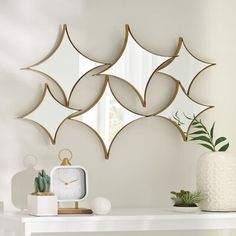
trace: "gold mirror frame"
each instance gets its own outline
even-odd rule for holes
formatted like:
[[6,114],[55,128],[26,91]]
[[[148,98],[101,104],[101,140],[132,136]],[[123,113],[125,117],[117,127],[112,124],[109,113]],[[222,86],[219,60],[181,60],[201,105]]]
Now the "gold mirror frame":
[[[54,136],[52,136],[50,132],[41,124],[33,120],[27,118],[23,118],[32,113],[40,106],[44,99],[46,95],[47,91],[48,91],[50,95],[54,98],[49,88],[47,84],[45,84],[42,97],[41,98],[39,101],[39,103],[30,111],[23,115],[19,117],[16,118],[21,119],[34,123],[44,130],[45,132],[48,136],[52,144],[55,145],[56,143],[56,139],[60,128],[66,120],[71,120],[79,123],[85,126],[95,134],[95,135],[98,139],[102,147],[105,159],[108,159],[107,152],[107,150],[104,142],[100,135],[98,134],[96,130],[95,130],[87,124],[83,122],[76,120],[72,119],[77,116],[80,115],[79,111],[75,112],[63,119],[59,126],[57,128]],[[54,99],[55,101],[56,104],[58,102]],[[67,108],[68,109],[72,110],[73,109]]]
[[[108,155],[107,153],[108,158],[106,159],[110,159],[109,158],[112,147],[115,143],[115,141],[120,134],[127,128],[137,121],[143,119],[145,119],[149,117],[161,118],[166,120],[175,126],[179,132],[184,142],[188,140],[188,136],[193,120],[190,124],[186,133],[177,125],[177,123],[168,118],[163,116],[157,115],[158,116],[153,116],[141,117],[130,122],[121,128],[118,132],[114,137],[111,142],[108,149]],[[214,107],[215,106],[208,106],[208,107],[198,114],[195,116],[198,117],[204,112]],[[206,106],[204,105],[199,103],[190,98],[192,101],[201,105]]]
[[[145,48],[137,41],[132,33],[128,24],[126,24],[125,27],[125,36],[123,45],[119,54],[113,63],[110,64],[107,68],[103,70],[99,73],[96,75],[104,74],[108,76],[114,76],[111,74],[106,74],[105,72],[114,66],[119,60],[122,56],[126,49],[129,37],[133,37],[132,38],[139,47],[153,55],[155,55],[159,57],[166,57],[166,61],[167,60],[171,58],[168,56],[164,56],[156,54]],[[122,80],[127,83],[128,86],[132,87],[134,91],[137,95],[143,107],[146,107],[147,86],[149,83],[149,82],[157,70],[159,66],[152,72],[152,73],[148,79],[146,84],[144,92],[144,96],[142,96],[138,90],[133,85],[123,78],[122,78],[115,76],[116,77]],[[128,108],[123,105],[122,106],[126,109]],[[129,108],[128,110],[132,112]],[[162,62],[161,66],[163,64]]]
[[[179,84],[177,80],[171,76],[165,73],[161,72],[155,72],[155,74],[162,74],[167,76],[174,81],[175,85],[175,89],[173,95],[170,100],[169,100],[165,106],[162,106],[162,108],[157,110],[156,112],[151,112],[150,114],[146,114],[146,116],[144,113],[135,111],[125,106],[124,105],[117,97],[111,85],[111,83],[110,81],[112,78],[111,79],[109,75],[108,82],[108,84],[111,92],[112,94],[115,98],[118,103],[124,108],[134,114],[146,117],[153,116],[158,114],[165,110],[166,108],[170,106],[170,105],[174,100],[178,92]],[[129,83],[125,80],[121,78],[115,77],[117,78],[121,81],[122,81],[127,84],[126,85],[131,87],[137,93],[139,93],[133,85]],[[147,95],[147,91],[152,78],[150,78],[146,86],[146,93]],[[146,107],[148,105],[145,105],[145,106]],[[144,102],[146,103],[146,101]]]
[[[109,66],[109,64],[103,63],[102,65],[96,66],[86,72],[80,77],[77,80],[72,88],[68,97],[68,99],[63,89],[59,83],[53,78],[48,74],[39,70],[32,68],[45,62],[56,53],[60,46],[65,36],[67,37],[69,41],[73,48],[77,51],[79,55],[81,55],[87,59],[96,63],[100,63],[101,64],[102,63],[91,59],[82,53],[74,44],[69,34],[68,29],[66,24],[64,24],[62,28],[62,32],[60,34],[59,38],[56,42],[55,46],[54,47],[43,59],[36,63],[32,65],[25,68],[22,68],[22,70],[29,70],[35,72],[52,81],[56,84],[60,91],[63,96],[63,99],[64,103],[62,103],[54,96],[52,91],[50,90],[50,86],[48,86],[52,96],[54,97],[54,99],[62,105],[71,109],[76,110],[82,110],[78,108],[73,108],[69,107],[70,103],[71,96],[75,88],[80,82],[84,77],[94,70],[104,67]],[[99,101],[103,94],[106,88],[107,84],[107,78],[104,79],[104,84],[100,94],[96,100],[89,106],[85,109],[83,109],[84,111],[83,113],[89,110],[90,109]],[[95,72],[94,75],[96,74]]]
[[[90,70],[78,79],[71,91],[69,98],[67,99],[62,87],[57,83],[57,81],[45,73],[31,68],[45,61],[54,54],[59,47],[62,41],[65,34],[66,34],[72,45],[79,53],[83,55],[73,44],[68,32],[66,24],[65,26],[64,24],[61,36],[58,43],[55,47],[44,59],[37,63],[31,66],[23,69],[34,71],[43,75],[50,79],[57,84],[63,95],[65,102],[65,104],[60,103],[51,92],[50,88],[46,83],[46,86],[43,97],[37,107],[30,112],[18,118],[22,118],[26,116],[35,110],[40,105],[44,98],[47,88],[51,95],[57,102],[66,107],[72,110],[76,110],[77,111],[64,119],[58,127],[55,135],[53,138],[50,134],[43,126],[36,122],[39,125],[47,132],[53,144],[55,144],[58,131],[61,126],[65,120],[69,119],[69,120],[76,116],[83,114],[95,105],[99,101],[103,94],[108,83],[110,88],[113,95],[121,106],[133,113],[140,115],[144,117],[131,121],[118,131],[118,132],[112,140],[107,151],[106,147],[103,140],[97,132],[92,128],[88,125],[80,121],[72,119],[77,122],[79,122],[85,125],[93,131],[96,135],[100,141],[104,151],[105,159],[109,159],[110,151],[117,137],[124,129],[137,120],[145,118],[151,116],[155,116],[160,113],[168,107],[174,100],[177,94],[179,87],[183,88],[180,81],[173,77],[168,74],[176,83],[176,88],[175,95],[170,101],[167,106],[160,111],[157,111],[156,113],[148,115],[144,115],[134,112],[123,105],[116,97],[111,87],[108,75],[105,76],[104,86],[100,95],[96,101],[88,108],[83,110],[80,110],[68,107],[71,95],[74,89],[74,88],[85,75],[95,69],[101,67],[101,66],[94,67],[92,70]],[[146,85],[144,95],[144,99],[141,95],[136,88],[126,81],[121,78],[119,78],[132,87],[139,98],[143,107],[146,107],[146,99],[147,89],[151,79],[155,73],[161,73],[166,74],[160,71],[166,67],[175,60],[178,56],[180,49],[183,45],[190,55],[199,61],[210,64],[196,74],[191,81],[190,85],[185,95],[194,102],[204,106],[204,105],[197,102],[189,97],[190,89],[194,81],[199,74],[204,70],[216,64],[213,63],[211,64],[198,59],[188,50],[184,43],[183,38],[179,38],[179,42],[176,50],[173,56],[158,67],[154,70],[152,74],[148,80]],[[110,68],[117,62],[122,55],[125,49],[128,39],[129,35],[134,39],[137,44],[145,50],[153,54],[153,53],[147,50],[140,45],[135,39],[132,34],[128,25],[125,26],[126,31],[124,44],[122,48],[121,52],[119,56],[113,64],[105,64],[102,66],[107,66],[107,68],[99,73],[93,75],[99,75]],[[174,122],[166,117],[158,116],[156,117],[161,117],[167,120],[176,126],[180,132],[182,136],[185,142],[191,125],[190,123],[188,130],[185,134],[178,125]],[[197,115],[197,117],[203,112],[213,107],[209,106]],[[158,56],[160,55],[154,54]]]
[[[193,121],[189,122],[191,123],[189,124],[186,132],[184,132],[178,124],[174,121],[169,118],[166,117],[161,115],[162,114],[160,114],[155,117],[161,117],[166,119],[175,125],[178,129],[181,134],[181,135],[183,139],[183,141],[187,141],[189,132],[192,125]],[[179,81],[179,89],[182,89],[182,92],[185,94],[186,98],[187,98],[192,101],[192,102],[202,106],[206,107],[206,108],[202,110],[202,111],[197,114],[193,114],[196,118],[198,117],[204,112],[212,108],[214,108],[214,106],[206,105],[198,102],[190,97],[186,92],[184,88],[181,84],[179,80],[178,83]]]
[[[206,67],[205,67],[201,70],[192,78],[187,90],[182,86],[182,87],[185,91],[188,97],[191,89],[191,87],[195,80],[201,72],[202,72],[212,66],[216,65],[216,63],[210,63],[206,61],[202,60],[198,58],[194,55],[193,54],[187,47],[185,43],[183,38],[181,37],[180,36],[178,42],[177,47],[172,57],[165,62],[160,65],[157,69],[157,71],[161,72],[161,70],[165,68],[172,63],[179,57],[179,53],[182,47],[189,53],[189,55],[198,61],[202,63],[206,64]],[[178,80],[182,85],[181,81],[180,79],[179,81],[177,77],[176,80]]]

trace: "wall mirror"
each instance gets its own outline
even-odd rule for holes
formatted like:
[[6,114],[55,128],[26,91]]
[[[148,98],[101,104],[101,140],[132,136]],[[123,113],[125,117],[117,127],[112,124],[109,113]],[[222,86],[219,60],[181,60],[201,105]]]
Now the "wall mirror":
[[[172,57],[165,57],[154,54],[140,46],[134,38],[128,26],[126,28],[123,47],[120,54],[112,64],[102,64],[91,60],[85,56],[74,46],[70,37],[66,26],[64,25],[60,39],[52,52],[42,60],[27,69],[32,70],[43,75],[48,80],[55,82],[48,87],[51,96],[68,114],[70,118],[76,119],[85,124],[89,128],[93,130],[104,149],[104,153],[106,153],[106,149],[110,150],[110,144],[114,143],[115,138],[120,129],[132,121],[142,117],[159,115],[174,123],[181,133],[185,141],[186,140],[190,124],[186,117],[199,114],[210,107],[205,106],[190,98],[188,94],[192,82],[200,72],[213,64],[203,62],[194,57],[187,49],[181,38],[176,51]],[[44,118],[46,124],[44,125],[37,116],[44,116],[46,114],[34,111],[34,114],[27,114],[27,118],[37,121],[51,134],[51,139],[54,144],[57,130],[61,123],[56,125],[53,118],[51,122]],[[59,94],[54,87],[60,88]],[[107,153],[104,157],[108,158]]]
[[211,107],[212,106],[207,106],[199,103],[193,100],[188,96],[187,95],[184,88],[180,84],[177,95],[175,99],[168,108],[163,111],[158,115],[162,116],[170,121],[175,124],[175,125],[179,130],[184,140],[186,141],[187,139],[189,129],[192,122],[189,118],[192,118],[200,114]]
[[[101,74],[105,74],[111,76],[117,77],[123,80],[136,94],[140,100],[141,103],[145,108],[146,104],[146,98],[147,86],[148,82],[152,77],[158,67],[170,58],[170,57],[158,55],[153,53],[149,51],[139,44],[132,34],[130,29],[127,24],[125,27],[125,37],[124,42],[119,55],[115,60],[107,69],[103,70]],[[115,88],[112,89],[115,90]]]
[[[104,91],[106,85],[105,76],[96,77],[96,78],[91,75],[98,73],[102,69],[107,66],[96,61],[90,59],[77,49],[73,43],[69,35],[66,24],[64,25],[59,35],[59,39],[56,41],[55,46],[49,53],[46,57],[41,60],[25,69],[32,70],[42,75],[46,78],[51,82],[54,82],[54,84],[49,83],[49,89],[52,94],[58,102],[65,106],[70,106],[70,99],[73,94],[74,89],[77,85],[80,89],[80,95],[86,88],[90,88],[89,90],[87,89],[87,96],[79,96],[80,102],[79,107],[72,107],[75,109],[86,110],[94,105],[93,103],[89,103],[89,99],[92,100],[98,100]],[[53,86],[57,87],[56,90]]]
[[213,63],[209,63],[197,58],[197,57],[192,54],[184,42],[183,38],[179,38],[179,40],[178,45],[174,54],[172,58],[171,58],[165,62],[160,66],[159,65],[158,71],[160,71],[168,74],[179,80],[183,88],[186,92],[188,95],[192,84],[199,74],[204,70],[210,67],[211,66],[216,65]]
[[42,98],[38,101],[38,105],[31,111],[27,114],[19,118],[23,118],[26,120],[36,122],[36,124],[40,126],[40,128],[44,129],[48,135],[52,143],[55,144],[56,136],[58,130],[62,124],[66,119],[69,119],[78,115],[78,112],[75,112],[75,111],[68,108],[60,105],[53,97],[49,89],[48,85],[45,85],[43,91]]

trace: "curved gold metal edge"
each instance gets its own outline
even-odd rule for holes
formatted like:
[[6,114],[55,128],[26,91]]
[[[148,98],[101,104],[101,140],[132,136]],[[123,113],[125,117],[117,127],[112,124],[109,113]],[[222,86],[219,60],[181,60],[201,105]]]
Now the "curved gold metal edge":
[[[70,98],[74,88],[79,82],[80,80],[81,79],[93,70],[103,66],[107,66],[110,65],[110,64],[98,62],[98,61],[91,59],[83,54],[74,44],[69,34],[66,24],[63,24],[62,31],[60,34],[59,38],[56,42],[54,48],[50,51],[48,55],[38,62],[30,66],[25,68],[21,68],[21,70],[30,70],[34,72],[36,72],[54,81],[57,85],[62,93],[65,104],[61,103],[52,95],[54,98],[56,100],[62,105],[69,108],[74,110],[78,110],[79,109],[71,108],[69,106]],[[31,67],[35,67],[35,66],[39,65],[47,60],[57,51],[61,44],[64,38],[65,34],[67,35],[69,41],[74,49],[80,54],[89,60],[90,60],[96,63],[100,63],[104,65],[102,65],[96,66],[85,73],[77,80],[70,93],[68,97],[68,99],[63,89],[58,82],[49,75],[43,72],[36,69],[32,69]],[[94,106],[96,104],[95,102]],[[49,89],[50,91],[50,86]],[[92,105],[91,108],[93,107]]]
[[[75,88],[76,87],[78,86],[81,80],[82,79],[93,70],[94,70],[100,67],[102,67],[105,65],[103,65],[95,67],[88,71],[79,78],[72,88],[68,98],[68,108],[70,105],[71,97]],[[85,111],[88,111],[89,110],[99,101],[103,94],[106,88],[107,82],[107,77],[106,75],[102,75],[105,77],[104,80],[104,85],[101,91],[101,93],[98,97],[98,99],[96,99],[88,109],[85,109]],[[92,78],[95,75],[91,75]],[[72,108],[75,109],[77,110],[77,108]]]
[[[157,71],[159,71],[166,67],[174,61],[180,55],[178,55],[182,46],[183,45],[187,52],[194,58],[198,61],[202,62],[203,63],[208,64],[208,67],[207,65],[195,75],[191,81],[189,86],[187,90],[184,87],[184,89],[188,95],[189,95],[191,87],[193,83],[199,74],[203,71],[207,69],[212,66],[216,65],[216,63],[210,63],[206,61],[202,60],[198,58],[190,52],[190,51],[187,47],[184,41],[183,37],[179,37],[178,43],[175,51],[172,57],[168,60],[162,63],[156,70]],[[181,81],[180,82],[181,84]]]
[[25,68],[21,68],[24,69],[26,69],[32,67],[34,67],[42,63],[51,57],[57,50],[60,46],[62,42],[65,35],[66,34],[68,38],[68,39],[73,47],[78,53],[82,55],[86,58],[92,61],[106,65],[110,65],[109,64],[101,62],[95,60],[90,58],[81,52],[74,44],[69,34],[68,29],[66,24],[63,24],[61,28],[62,28],[61,32],[59,36],[59,39],[56,40],[55,45],[51,51],[41,60],[40,61],[29,66]]
[[151,117],[155,118],[159,119],[157,118],[162,118],[169,121],[181,131],[180,133],[183,139],[184,139],[185,135],[184,137],[184,134],[177,124],[169,119],[165,117],[161,116],[150,116],[148,117],[141,117],[130,122],[121,128],[116,134],[112,140],[109,146],[108,153],[108,158],[110,155],[112,146],[114,145],[116,139],[122,131],[123,131],[128,127],[139,120],[144,119]]
[[69,120],[80,123],[84,125],[92,131],[98,139],[102,146],[105,159],[108,160],[109,158],[106,146],[103,140],[97,131],[87,124],[81,121],[76,120],[72,119],[74,117],[72,117],[67,120]]
[[178,80],[177,80],[172,76],[166,73],[161,72],[157,71],[157,68],[152,74],[147,82],[145,89],[144,98],[146,99],[144,100],[146,104],[147,91],[152,78],[154,75],[155,74],[160,74],[165,75],[169,77],[176,83],[176,87],[174,95],[170,101],[164,108],[154,114],[154,115],[160,113],[168,107],[174,100],[177,95],[179,86]]
[[179,57],[178,55],[181,48],[183,42],[183,38],[181,36],[178,41],[178,43],[174,53],[171,57],[171,58],[161,64],[156,70],[156,71],[160,71],[162,69],[166,67],[170,64],[178,57]]
[[125,36],[123,44],[121,48],[121,50],[114,62],[109,64],[109,66],[105,69],[94,75],[99,75],[105,71],[109,69],[116,63],[117,63],[117,62],[120,58],[125,50],[128,40],[129,30],[128,28],[130,27],[126,24],[125,27]]
[[[100,94],[96,100],[87,108],[85,109],[81,109],[83,110],[79,111],[79,115],[81,115],[85,113],[95,106],[100,100],[103,95],[105,91],[107,86],[108,80],[107,76],[105,76],[104,81],[104,86],[103,86]],[[72,109],[76,109],[74,108],[69,108]]]
[[[112,77],[114,77],[122,81],[132,88],[138,97],[143,107],[146,107],[146,105],[142,97],[142,96],[134,86],[126,80],[120,77],[114,76],[112,74]],[[109,86],[113,95],[120,104],[121,104],[120,101],[118,101],[118,100],[114,94],[110,85],[110,84],[109,82]],[[107,75],[109,79],[107,80],[110,81],[110,79],[111,75]],[[126,106],[121,105],[124,107]],[[126,109],[128,110],[127,107]]]
[[63,40],[65,33],[65,28],[63,24],[63,27],[59,27],[61,28],[61,32],[58,34],[60,34],[58,39],[56,41],[54,46],[46,56],[38,62],[31,65],[27,67],[21,69],[26,69],[37,66],[38,65],[44,62],[50,58],[57,50],[60,46]]
[[168,58],[171,56],[168,56],[160,54],[155,53],[147,49],[138,42],[131,31],[129,24],[126,24],[125,26],[128,31],[127,33],[129,33],[134,40],[143,50],[148,51],[148,52],[157,56],[164,57],[168,57]]
[[[168,118],[163,116],[158,115],[156,116],[149,116],[152,117],[157,118],[161,118],[166,120],[175,126],[179,132],[182,137],[183,141],[186,142],[188,141],[188,136],[193,120],[190,124],[186,133],[173,121]],[[112,140],[109,146],[108,153],[108,158],[110,157],[111,149],[114,144],[116,139],[122,131],[126,129],[126,128],[134,123],[139,120],[144,119],[149,117],[142,117],[137,119],[136,119],[130,122],[121,128],[116,134]],[[204,110],[202,112],[198,113],[196,117],[198,117],[204,112],[212,108],[213,108],[213,106],[209,106]]]
[[21,119],[28,115],[37,109],[40,105],[45,97],[47,89],[47,84],[44,85],[43,93],[41,99],[40,99],[38,104],[36,104],[36,106],[30,111],[25,114],[22,115],[17,117],[19,119]]
[[[187,130],[187,132],[185,132],[173,121],[166,117],[158,115],[158,116],[155,117],[160,117],[164,119],[165,119],[171,123],[177,128],[181,135],[183,139],[183,141],[187,142],[188,141],[188,137],[190,129],[192,125],[193,120],[190,124]],[[211,106],[198,113],[196,117],[198,117],[204,112],[212,108],[214,108],[214,106]]]
[[182,45],[183,44],[185,48],[192,57],[199,61],[203,63],[207,64],[209,65],[205,67],[196,74],[193,78],[186,92],[187,92],[188,96],[189,95],[191,88],[191,87],[195,80],[201,72],[202,72],[212,66],[214,66],[217,64],[215,63],[210,63],[204,60],[198,58],[194,55],[191,52],[186,45],[182,37],[181,36],[182,41]]
[[[120,59],[124,52],[127,45],[128,40],[129,36],[130,35],[136,43],[138,45],[144,50],[154,55],[162,57],[168,57],[169,59],[169,56],[166,56],[154,53],[149,50],[148,50],[145,48],[137,41],[132,33],[128,24],[126,24],[125,27],[125,37],[123,45],[119,54],[115,61],[108,66],[109,67],[103,70],[97,74],[94,75],[99,75],[105,71],[109,69],[115,64],[116,64],[119,59]],[[142,96],[140,92],[132,85],[127,81],[126,82],[132,86],[138,96],[141,103],[143,107],[146,107],[146,95],[147,85],[145,87],[144,96]],[[154,71],[149,78],[147,84],[151,79],[152,77],[158,68],[158,66]],[[121,78],[113,75],[107,74],[109,76],[113,76],[121,79],[123,80],[125,80]],[[168,58],[167,60],[169,60]]]
[[64,23],[63,28],[65,28],[65,31],[68,38],[71,44],[76,51],[83,56],[89,60],[90,60],[97,63],[104,64],[99,66],[111,65],[109,63],[101,62],[94,59],[92,59],[87,56],[78,49],[73,42],[73,41],[70,36],[67,25],[65,24]]
[[[21,70],[27,70],[32,71],[41,75],[44,77],[46,77],[48,79],[52,80],[57,86],[61,92],[63,96],[63,99],[65,104],[62,103],[58,101],[58,100],[53,94],[50,89],[50,87],[48,84],[48,89],[50,92],[53,98],[61,105],[65,107],[69,107],[67,106],[67,102],[68,104],[66,96],[64,92],[64,91],[60,85],[57,81],[47,74],[41,71],[34,69],[33,69],[29,67],[30,68],[25,68]],[[73,110],[75,110],[74,108]]]
[[130,125],[138,120],[148,118],[146,117],[141,117],[139,118],[134,120],[130,122],[124,126],[116,133],[111,142],[109,146],[107,154],[108,158],[110,157],[110,152],[113,145],[116,139],[122,131]]
[[191,88],[193,84],[197,78],[200,73],[211,67],[216,65],[217,64],[213,63],[209,65],[204,68],[195,75],[190,84],[186,92],[187,92],[188,96],[190,94]]
[[[61,105],[67,108],[78,111],[84,110],[82,109],[70,107],[70,102],[71,96],[75,87],[78,86],[79,83],[81,79],[93,70],[102,66],[97,66],[99,67],[95,67],[88,71],[78,79],[76,83],[73,87],[70,93],[68,101],[63,89],[58,82],[49,75],[41,71],[35,69],[29,68],[21,69],[23,70],[27,70],[32,71],[41,75],[47,78],[48,79],[52,80],[57,86],[61,92],[63,96],[63,101],[64,99],[65,104],[61,103],[53,94],[51,90],[49,85],[48,84],[48,89],[50,92],[53,98]],[[102,96],[105,90],[106,86],[106,82],[104,82],[104,86],[99,97],[99,99],[96,99],[96,100],[89,108],[85,109],[83,113],[91,109],[99,100]]]
[[[118,103],[124,108],[129,111],[137,115],[143,116],[146,117],[154,116],[160,113],[169,107],[176,97],[178,92],[179,86],[179,81],[178,81],[173,77],[168,74],[162,72],[158,72],[158,73],[166,75],[171,78],[175,82],[176,86],[174,94],[170,101],[168,102],[166,106],[165,106],[161,109],[156,112],[146,115],[137,112],[132,110],[119,101],[119,100],[116,96],[114,92],[110,83],[110,77],[108,80],[109,87],[112,94],[115,98]],[[138,95],[138,93],[135,87],[131,84],[125,80],[119,77],[113,76],[121,80],[133,89]],[[149,79],[147,86],[148,89],[148,83],[149,85],[150,81]]]
[[42,128],[48,135],[50,139],[52,144],[54,145],[56,143],[56,139],[57,133],[61,126],[64,122],[64,121],[73,117],[75,117],[79,115],[79,111],[73,113],[67,117],[61,122],[56,131],[54,137],[52,137],[52,136],[48,130],[42,125],[39,123],[35,121],[24,117],[30,114],[36,110],[40,105],[44,99],[46,95],[46,93],[48,90],[50,94],[52,97],[52,93],[50,92],[48,84],[45,84],[44,87],[44,91],[42,97],[39,102],[37,106],[32,110],[24,115],[17,117],[17,119],[21,119],[32,122],[36,124]]
[[[193,120],[188,127],[187,131],[185,132],[176,124],[177,123],[168,118],[160,115],[156,116],[159,117],[161,117],[166,119],[175,125],[181,134],[182,137],[184,141],[187,141],[189,132],[192,125]],[[214,108],[214,106],[203,104],[198,102],[193,99],[188,95],[180,82],[181,81],[177,81],[179,82],[180,89],[181,88],[184,93],[190,100],[199,105],[204,106],[207,108],[201,111],[201,112],[196,115],[196,117],[200,116],[202,113],[212,108]]]

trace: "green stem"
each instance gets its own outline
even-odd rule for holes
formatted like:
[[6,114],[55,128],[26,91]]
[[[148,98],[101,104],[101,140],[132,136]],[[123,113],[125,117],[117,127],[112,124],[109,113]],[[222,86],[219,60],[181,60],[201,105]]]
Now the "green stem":
[[197,122],[197,123],[201,125],[206,132],[208,137],[209,137],[213,150],[214,148],[214,153],[216,151],[216,147],[215,146],[214,141],[209,132],[205,126],[200,119],[199,122],[196,118],[195,116],[193,119],[193,120]]

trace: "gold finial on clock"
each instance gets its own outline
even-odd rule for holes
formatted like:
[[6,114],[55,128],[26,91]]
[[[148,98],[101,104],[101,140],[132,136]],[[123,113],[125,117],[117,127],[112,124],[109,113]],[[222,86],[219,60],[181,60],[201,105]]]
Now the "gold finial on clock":
[[[58,153],[58,157],[61,162],[61,166],[70,166],[71,164],[70,162],[72,158],[72,152],[68,149],[63,149]],[[64,156],[63,154],[64,152]]]

